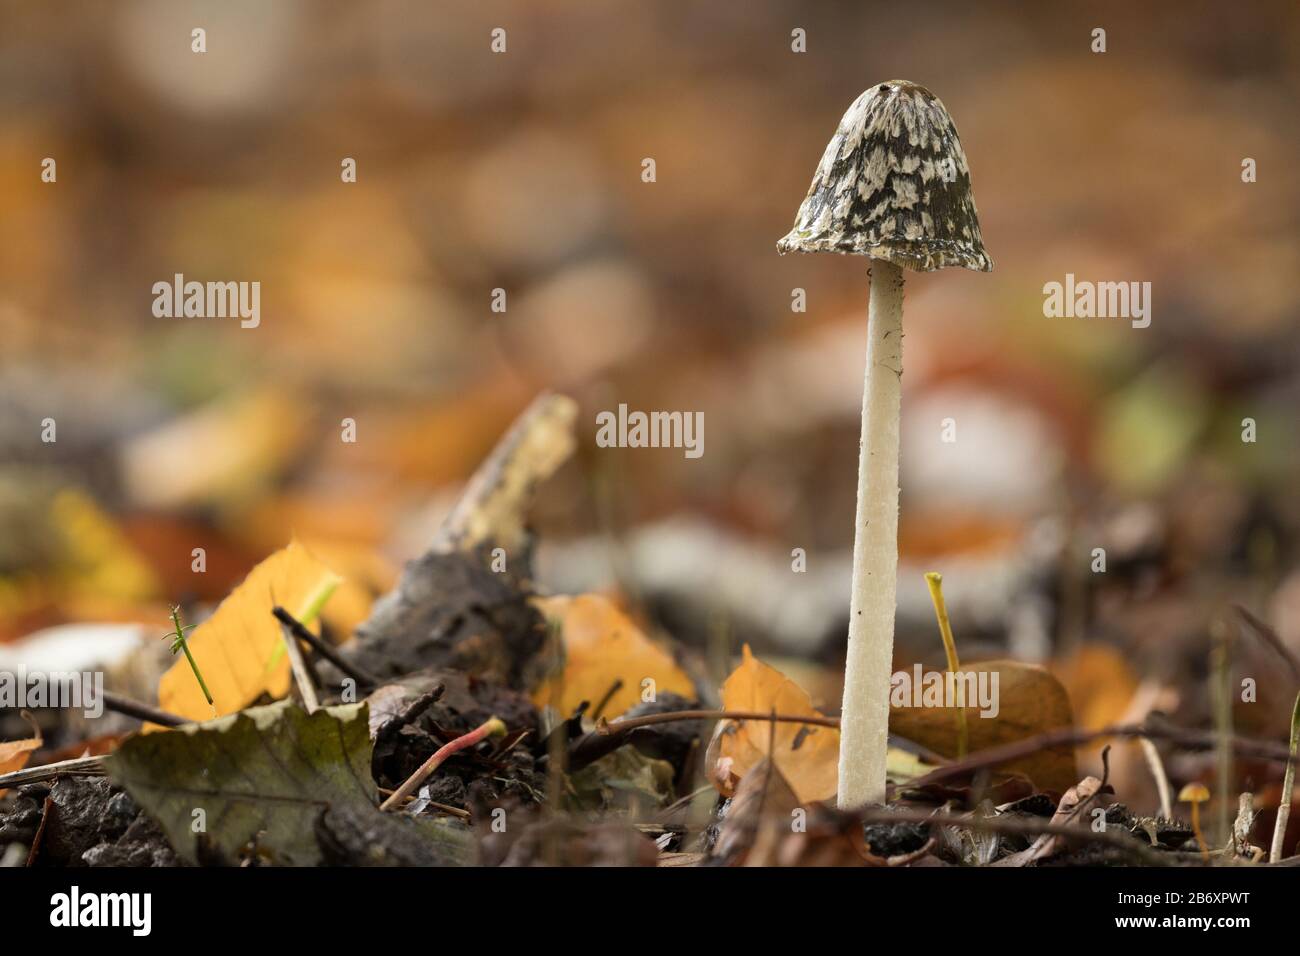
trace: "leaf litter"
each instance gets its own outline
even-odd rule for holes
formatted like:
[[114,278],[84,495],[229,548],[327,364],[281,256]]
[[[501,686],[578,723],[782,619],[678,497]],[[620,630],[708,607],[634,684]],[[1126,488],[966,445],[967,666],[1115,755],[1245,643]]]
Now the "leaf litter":
[[[534,538],[525,520],[533,494],[572,454],[575,405],[564,396],[542,395],[524,412],[477,472],[433,542],[367,610],[364,590],[353,588],[345,615],[328,614],[330,597],[348,582],[296,540],[268,557],[188,637],[197,667],[177,659],[157,682],[158,705],[135,705],[181,726],[146,725],[106,754],[24,768],[41,736],[0,744],[0,785],[13,788],[0,805],[0,842],[21,844],[35,866],[319,865],[1032,866],[1143,862],[1182,865],[1232,862],[1260,854],[1253,810],[1245,800],[1229,847],[1200,847],[1192,828],[1177,819],[1133,815],[1106,780],[1077,770],[1070,685],[1085,699],[1090,730],[1118,716],[1122,698],[1076,663],[1065,683],[1043,668],[1006,660],[965,664],[961,670],[999,678],[1001,706],[991,720],[968,706],[962,740],[951,708],[895,706],[890,716],[889,803],[846,812],[835,808],[838,718],[814,706],[810,694],[743,644],[734,670],[720,682],[708,678],[699,651],[645,627],[615,594],[548,594],[533,576]],[[1187,733],[1151,722],[1122,729],[1126,738],[1188,744]],[[1233,744],[1277,762],[1287,749],[1241,738]],[[305,629],[322,620],[360,621],[352,634]],[[213,693],[211,706],[195,675],[200,669]],[[295,650],[308,666],[290,668]]]

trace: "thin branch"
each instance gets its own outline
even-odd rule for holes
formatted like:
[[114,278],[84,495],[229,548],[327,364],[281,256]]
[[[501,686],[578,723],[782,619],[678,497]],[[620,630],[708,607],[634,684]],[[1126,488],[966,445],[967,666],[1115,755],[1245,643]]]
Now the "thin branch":
[[1176,865],[1167,854],[1152,850],[1128,834],[1110,829],[1098,832],[1086,827],[1056,823],[1045,820],[1032,820],[998,817],[986,818],[914,809],[893,809],[872,808],[854,811],[860,822],[872,824],[909,823],[940,825],[999,833],[1032,836],[1052,835],[1109,845],[1149,864],[1158,866]]
[[597,722],[597,733],[604,735],[627,733],[639,728],[656,724],[692,719],[715,720],[725,719],[787,722],[838,728],[840,724],[839,718],[816,715],[790,715],[752,711],[702,710],[686,710],[622,719],[612,722],[601,720]]
[[190,720],[122,695],[105,690],[102,694],[102,701],[107,709],[141,720],[169,727],[177,727],[194,722]]
[[1300,658],[1282,640],[1274,629],[1243,606],[1239,604],[1234,604],[1233,608],[1254,633],[1280,657],[1287,663],[1294,677],[1300,681]]
[[[1163,739],[1189,747],[1204,749],[1214,748],[1220,738],[1216,732],[1183,729],[1159,724],[1123,724],[1092,730],[1062,728],[974,753],[963,759],[948,763],[906,784],[907,788],[923,786],[973,771],[1020,759],[1056,747],[1077,746],[1110,737]],[[787,715],[742,711],[686,710],[597,723],[596,735],[624,734],[645,726],[681,720],[697,719],[772,720],[839,728],[839,717]],[[1230,743],[1241,756],[1286,763],[1289,755],[1288,746],[1271,741],[1233,735]]]
[[289,628],[295,637],[309,645],[313,650],[359,684],[374,687],[380,686],[381,681],[344,657],[333,647],[313,633],[282,607],[276,605],[272,610],[273,614],[282,625]]
[[[1210,750],[1219,742],[1220,735],[1212,731],[1197,731],[1159,725],[1111,725],[1094,731],[1064,728],[1043,733],[1032,737],[976,752],[965,758],[940,767],[906,784],[907,789],[919,788],[976,770],[992,767],[1057,747],[1073,747],[1110,737],[1163,739],[1190,747]],[[1288,760],[1288,747],[1273,742],[1235,736],[1229,739],[1233,747],[1240,755],[1284,763]]]
[[105,771],[103,765],[107,755],[75,758],[11,772],[0,776],[0,790],[52,779],[65,775],[103,775]]
[[403,711],[383,723],[379,728],[376,734],[376,744],[383,742],[395,735],[403,727],[413,723],[434,703],[441,698],[445,690],[445,684],[439,683],[432,688],[412,701]]
[[[468,821],[472,818],[470,812],[463,809],[450,806],[436,801],[428,800],[426,805],[446,814]],[[416,796],[406,796],[403,800],[405,806],[420,798]],[[377,790],[385,796],[390,796],[395,792],[382,787]]]
[[315,688],[311,681],[306,668],[301,649],[298,644],[293,629],[288,625],[281,622],[281,632],[290,662],[292,671],[306,710],[310,714],[316,712],[320,707]]
[[603,713],[605,709],[616,693],[625,685],[621,678],[617,678],[611,685],[597,704],[591,715],[593,720],[598,719]]

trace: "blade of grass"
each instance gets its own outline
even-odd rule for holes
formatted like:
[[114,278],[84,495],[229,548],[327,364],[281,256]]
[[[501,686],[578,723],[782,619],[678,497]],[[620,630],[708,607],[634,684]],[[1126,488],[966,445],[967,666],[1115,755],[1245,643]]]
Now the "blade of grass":
[[1281,794],[1270,851],[1270,863],[1280,863],[1293,797],[1297,748],[1300,741],[1300,694],[1298,694],[1293,709],[1290,732],[1289,756],[1285,771]]
[[[925,577],[935,612],[946,655],[948,671],[955,676],[960,666],[945,600],[942,589],[942,575],[937,572],[927,572]],[[957,736],[957,759],[963,758],[967,754],[969,735],[966,710],[964,705],[956,708]]]

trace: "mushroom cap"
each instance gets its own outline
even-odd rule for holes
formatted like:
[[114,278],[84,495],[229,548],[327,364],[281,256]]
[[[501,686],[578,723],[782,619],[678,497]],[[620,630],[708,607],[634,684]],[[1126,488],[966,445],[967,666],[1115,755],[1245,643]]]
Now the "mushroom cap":
[[873,86],[861,94],[846,111],[822,158],[792,230],[777,243],[779,252],[831,252],[864,255],[922,272],[953,266],[988,272],[994,265],[984,249],[966,159],[954,123],[940,100],[925,88],[907,81],[893,80]]
[[1208,789],[1204,784],[1197,782],[1192,782],[1185,785],[1181,790],[1178,798],[1179,802],[1188,802],[1197,803],[1209,800],[1211,795]]

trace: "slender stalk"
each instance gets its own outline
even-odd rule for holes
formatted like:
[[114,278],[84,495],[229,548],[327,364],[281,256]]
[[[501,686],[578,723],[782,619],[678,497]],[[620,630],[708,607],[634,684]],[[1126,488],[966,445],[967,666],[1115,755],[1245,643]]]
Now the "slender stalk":
[[1191,805],[1192,827],[1200,848],[1200,854],[1203,862],[1208,864],[1209,860],[1208,845],[1200,827],[1199,801],[1193,801]]
[[[955,675],[960,666],[945,600],[942,589],[942,575],[936,572],[928,572],[925,576],[944,646],[948,671]],[[964,705],[955,709],[955,715],[957,730],[957,759],[963,758],[967,754],[969,737],[966,709]]]
[[1300,695],[1296,696],[1291,722],[1289,752],[1270,850],[1270,862],[1277,863],[1282,859],[1283,846],[1293,798],[1295,775],[1295,765],[1298,746],[1300,742]]
[[172,641],[171,648],[173,655],[179,650],[183,652],[194,674],[204,696],[212,711],[214,717],[218,716],[213,697],[190,650],[185,632],[197,626],[192,624],[182,626],[180,619],[180,607],[174,604],[171,608],[171,617],[174,631],[165,637]]
[[181,648],[194,673],[202,691],[206,699],[209,704],[215,706],[213,698],[201,674],[189,648],[188,642],[182,641]]
[[1219,737],[1216,748],[1215,813],[1214,820],[1216,839],[1223,841],[1230,835],[1230,816],[1231,796],[1235,774],[1231,740],[1234,732],[1233,717],[1233,696],[1230,634],[1226,620],[1217,620],[1211,626],[1213,645],[1211,654],[1212,686],[1212,697],[1215,729]]
[[849,630],[843,703],[837,801],[840,808],[849,809],[884,801],[886,789],[886,758],[898,556],[897,538],[899,495],[898,470],[901,402],[903,277],[901,268],[884,260],[873,260],[868,324],[869,337],[865,372]]
[[1161,816],[1165,819],[1172,819],[1172,802],[1169,782],[1158,751],[1150,737],[1139,737],[1137,739],[1156,784],[1159,796]]
[[429,777],[447,758],[459,751],[475,745],[489,736],[500,736],[506,732],[506,726],[498,717],[492,717],[472,731],[450,741],[438,750],[389,796],[380,806],[380,810],[389,810],[413,794],[423,781]]

